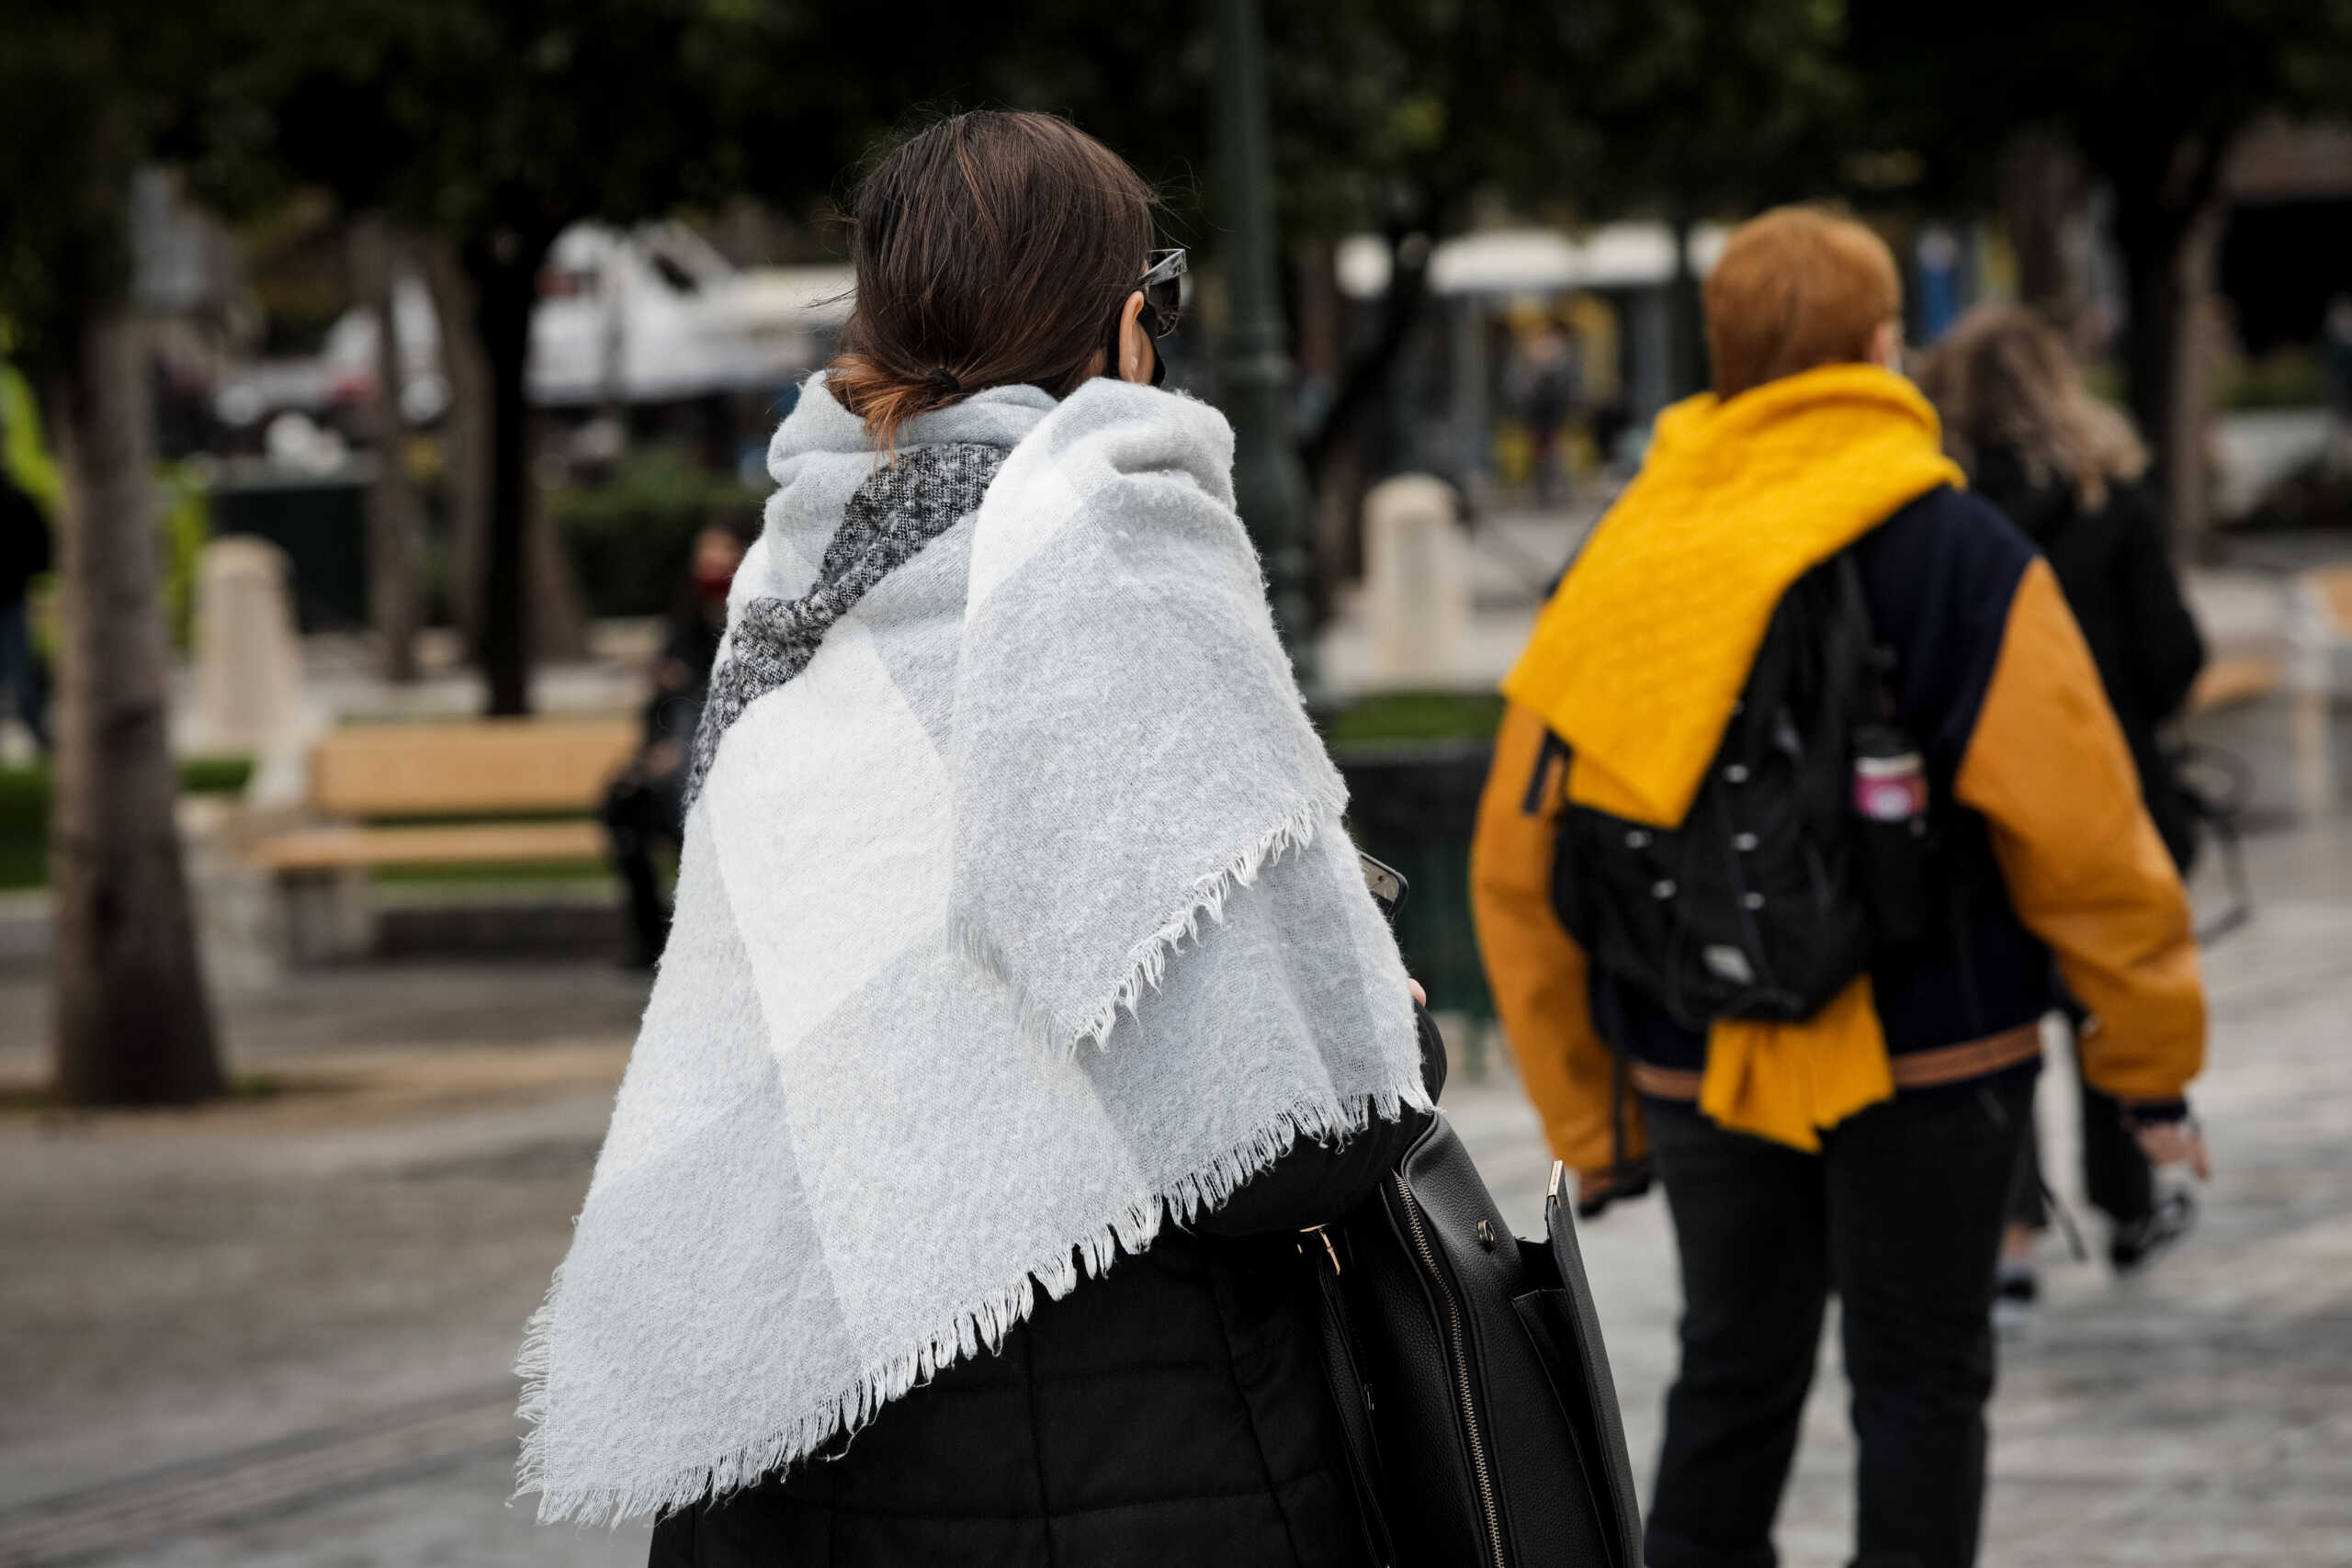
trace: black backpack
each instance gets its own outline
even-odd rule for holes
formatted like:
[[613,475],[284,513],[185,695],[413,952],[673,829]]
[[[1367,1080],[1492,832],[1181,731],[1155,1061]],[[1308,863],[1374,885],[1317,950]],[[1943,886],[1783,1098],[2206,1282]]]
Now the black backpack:
[[[1888,945],[1917,939],[1928,925],[1925,868],[1928,839],[1925,777],[1915,743],[1893,725],[1885,684],[1891,660],[1873,639],[1857,566],[1847,550],[1802,577],[1780,601],[1716,754],[1680,826],[1665,829],[1572,803],[1560,818],[1551,890],[1557,915],[1596,964],[1658,1001],[1683,1025],[1700,1030],[1717,1018],[1796,1022],[1814,1015]],[[1529,809],[1538,808],[1553,765],[1567,761],[1568,747],[1553,738],[1529,786]],[[1876,815],[1862,816],[1857,800],[1876,801]]]

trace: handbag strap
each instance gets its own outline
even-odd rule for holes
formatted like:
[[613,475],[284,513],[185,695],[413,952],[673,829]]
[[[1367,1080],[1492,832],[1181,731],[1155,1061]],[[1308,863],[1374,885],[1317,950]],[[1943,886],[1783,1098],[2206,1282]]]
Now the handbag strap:
[[1396,1561],[1380,1499],[1379,1467],[1367,1385],[1363,1381],[1340,1278],[1343,1268],[1330,1233],[1321,1225],[1307,1228],[1299,1246],[1317,1281],[1324,1370],[1342,1432],[1351,1478],[1366,1540],[1379,1563],[1386,1568]]

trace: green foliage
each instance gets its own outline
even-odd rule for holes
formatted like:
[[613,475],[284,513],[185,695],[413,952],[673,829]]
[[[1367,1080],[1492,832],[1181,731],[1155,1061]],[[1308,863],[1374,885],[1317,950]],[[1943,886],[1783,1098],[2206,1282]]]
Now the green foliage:
[[2221,376],[2215,395],[2216,405],[2225,409],[2277,409],[2315,407],[2327,401],[2325,372],[2319,353],[2308,347],[2280,348],[2257,359],[2242,361],[2229,366]]
[[62,356],[56,327],[76,288],[119,281],[126,268],[119,212],[105,223],[86,209],[83,190],[101,166],[120,161],[105,153],[95,112],[101,63],[85,29],[72,26],[62,6],[28,5],[0,9],[0,205],[10,216],[0,227],[0,321],[6,321],[6,353],[40,369]]
[[1526,210],[1568,209],[1589,218],[1688,205],[1698,211],[1806,188],[1821,159],[1804,157],[1851,96],[1838,54],[1843,12],[1839,0],[1755,0],[1732,7],[1691,0],[1601,0],[1583,6],[1513,6],[1472,0],[1327,0],[1323,5],[1267,6],[1284,214],[1295,235],[1410,223],[1437,238],[1468,220],[1481,196],[1501,196]]
[[597,615],[658,615],[671,609],[684,580],[694,536],[712,524],[742,528],[756,513],[764,491],[745,485],[731,475],[709,474],[675,447],[657,446],[632,452],[605,484],[571,486],[554,493],[552,506],[568,545],[591,613]]
[[2182,250],[2219,192],[2226,159],[2239,133],[2267,114],[2338,116],[2352,98],[2352,0],[2194,0],[2154,9],[2135,0],[1980,0],[1958,26],[1951,12],[1896,0],[1851,0],[1851,59],[1868,92],[1854,130],[1881,148],[1914,152],[1920,177],[1914,197],[1947,205],[1994,198],[2007,147],[2020,131],[2035,130],[2073,147],[2108,189],[2130,303],[2124,346],[2131,401],[2144,434],[2158,445],[2188,436],[2177,424],[2174,384]]
[[1649,3],[1560,7],[1552,25],[1587,122],[1577,195],[1589,209],[1646,209],[1690,217],[1709,217],[1822,193],[1857,94],[1850,64],[1844,55],[1846,7],[1842,0],[1752,0],[1731,7],[1697,0],[1655,0]]
[[50,796],[49,776],[46,768],[0,770],[0,889],[43,886],[47,875],[47,828]]
[[[34,767],[0,769],[0,889],[35,887],[46,885],[48,825],[51,793],[51,775],[45,764]],[[186,759],[179,764],[180,788],[187,794],[230,794],[243,789],[254,769],[250,759],[216,757]]]
[[189,795],[231,794],[242,791],[250,781],[254,766],[253,760],[245,757],[215,756],[185,758],[178,765],[181,790]]
[[1464,741],[1490,742],[1500,723],[1504,706],[1501,696],[1491,694],[1428,693],[1391,693],[1362,698],[1330,715],[1322,724],[1327,741],[1336,750]]
[[437,5],[411,0],[296,0],[241,14],[236,64],[209,88],[210,101],[232,109],[215,119],[209,186],[222,192],[263,190],[290,179],[325,186],[354,208],[380,208],[416,226],[476,246],[538,245],[571,220],[594,215],[622,222],[663,212],[683,200],[722,198],[752,184],[742,140],[729,133],[764,92],[789,92],[816,69],[793,49],[797,8],[750,0],[485,0]]
[[2136,0],[1980,0],[1964,17],[1897,0],[1850,0],[1850,60],[1867,94],[1855,131],[1859,144],[1913,150],[1921,157],[1922,196],[1941,199],[1990,197],[2002,144],[2012,132],[2032,126],[2061,129],[2127,203],[2145,192],[2193,209],[2233,135],[2267,111],[2338,113],[2352,97],[2352,0],[2196,0],[2154,10]]
[[166,625],[174,646],[186,649],[192,640],[196,573],[200,553],[210,534],[208,490],[182,467],[173,466],[159,476],[164,574],[161,589]]

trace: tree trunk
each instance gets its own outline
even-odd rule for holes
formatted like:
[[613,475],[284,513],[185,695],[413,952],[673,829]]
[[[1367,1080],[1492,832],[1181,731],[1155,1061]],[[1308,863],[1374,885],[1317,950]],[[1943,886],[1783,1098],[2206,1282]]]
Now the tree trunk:
[[2123,354],[2130,408],[2137,426],[2157,457],[2152,475],[2160,486],[2165,480],[2164,449],[2168,437],[2180,315],[2178,276],[2180,230],[2159,220],[2160,215],[2128,212],[2120,200],[2116,227],[2128,290],[2130,316]]
[[2095,152],[2091,161],[2111,183],[2114,198],[2114,236],[2123,262],[2131,313],[2124,355],[2132,412],[2153,453],[2152,478],[2163,491],[2177,548],[2192,546],[2205,525],[2208,496],[2205,432],[2209,400],[2199,319],[2207,311],[2225,212],[2218,192],[2229,139],[2192,136],[2172,142],[2154,140]]
[[2087,280],[2083,276],[2070,231],[2079,223],[2087,194],[2087,178],[2080,156],[2064,138],[2047,130],[2020,131],[2003,152],[1999,177],[2000,211],[2016,257],[2018,297],[2064,331],[2072,331],[2087,303]]
[[415,637],[420,623],[424,562],[422,502],[405,467],[408,427],[401,404],[403,366],[395,319],[394,299],[401,251],[383,220],[365,216],[355,224],[351,234],[352,264],[357,290],[375,318],[378,333],[376,395],[364,412],[379,466],[368,500],[368,521],[371,624],[378,639],[381,671],[388,680],[402,683],[416,678]]
[[451,606],[468,657],[480,661],[484,649],[483,585],[489,528],[492,376],[478,333],[474,286],[454,247],[437,237],[422,247],[424,274],[435,303],[442,368],[450,387],[450,403],[445,422],[446,440],[445,484],[452,546],[450,578]]
[[576,659],[586,651],[585,614],[562,542],[536,476],[534,426],[527,383],[531,318],[537,301],[538,267],[553,235],[468,250],[464,294],[471,307],[470,326],[479,349],[486,417],[480,422],[481,502],[477,595],[480,658],[489,683],[489,714],[513,716],[529,712],[529,670],[536,657]]
[[1429,300],[1428,269],[1439,231],[1435,218],[1427,222],[1399,225],[1388,233],[1391,265],[1380,324],[1371,343],[1347,364],[1323,421],[1302,444],[1304,464],[1317,478],[1338,442],[1383,395]]
[[482,583],[482,661],[489,686],[489,714],[515,716],[528,712],[535,612],[530,591],[531,515],[535,509],[526,376],[531,317],[537,296],[537,270],[544,247],[513,243],[505,255],[479,251],[470,256],[477,330],[490,375],[489,482]]
[[1704,310],[1701,286],[1691,254],[1695,220],[1687,212],[1678,210],[1669,216],[1674,268],[1668,284],[1668,362],[1671,380],[1670,397],[1678,400],[1705,389],[1710,382],[1709,355],[1705,341]]
[[[1346,362],[1343,325],[1346,308],[1337,281],[1334,245],[1322,242],[1298,248],[1290,258],[1294,360],[1297,369],[1302,405],[1311,405],[1314,412],[1301,421],[1309,428],[1317,423],[1335,393]],[[1318,625],[1331,615],[1339,587],[1358,572],[1354,496],[1348,494],[1343,454],[1351,443],[1343,441],[1336,451],[1327,452],[1321,469],[1309,469],[1310,557],[1315,568],[1312,595]]]
[[166,636],[160,599],[150,412],[140,330],[127,314],[113,310],[85,321],[51,400],[68,481],[61,562],[64,614],[51,850],[54,1084],[61,1100],[74,1105],[187,1103],[225,1091],[203,982],[174,810],[176,780],[167,745]]
[[1358,432],[1347,432],[1324,452],[1322,466],[1316,473],[1311,512],[1319,588],[1318,612],[1328,617],[1335,609],[1342,584],[1361,578],[1363,571],[1363,509],[1367,489],[1363,439]]
[[2152,453],[2151,479],[2162,491],[2177,548],[2193,548],[2206,526],[2209,495],[2205,435],[2210,389],[2199,322],[2207,307],[2222,223],[2209,199],[2184,210],[2157,196],[2118,189],[2116,232],[2129,289],[2131,316],[2124,357],[2132,414]]
[[2217,203],[2209,202],[2190,222],[2181,241],[2176,272],[2177,297],[2172,333],[2169,397],[2165,411],[2164,485],[2170,502],[2174,548],[2185,555],[2200,556],[2207,547],[2213,523],[2214,479],[2210,435],[2216,332],[2215,288],[2220,243],[2225,214]]
[[[528,581],[533,607],[533,647],[537,657],[552,661],[578,660],[589,655],[588,614],[572,557],[564,539],[547,484],[540,479],[538,465],[526,459],[528,509],[526,517]],[[526,433],[526,452],[536,452],[536,444]]]

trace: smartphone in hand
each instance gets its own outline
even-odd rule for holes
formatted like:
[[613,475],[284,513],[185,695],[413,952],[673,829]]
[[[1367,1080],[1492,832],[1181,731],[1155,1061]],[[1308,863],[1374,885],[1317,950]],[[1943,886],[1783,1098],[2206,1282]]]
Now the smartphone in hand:
[[1385,916],[1393,923],[1408,895],[1409,886],[1403,874],[1378,859],[1360,852],[1359,860],[1369,891]]

